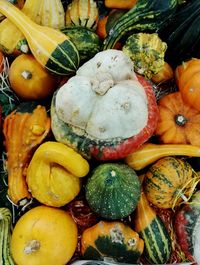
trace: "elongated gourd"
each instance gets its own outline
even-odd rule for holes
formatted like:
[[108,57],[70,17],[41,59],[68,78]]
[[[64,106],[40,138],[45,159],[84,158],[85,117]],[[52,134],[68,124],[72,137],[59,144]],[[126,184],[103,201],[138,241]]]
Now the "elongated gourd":
[[70,40],[66,35],[57,30],[47,27],[38,25],[29,18],[19,10],[15,6],[4,0],[0,0],[0,11],[18,27],[25,36],[28,43],[30,49],[32,53],[38,62],[42,64],[48,70],[57,74],[64,75],[70,74],[76,71],[78,67],[79,63],[79,56],[78,51],[76,47]]
[[131,167],[136,170],[140,170],[151,164],[159,159],[163,157],[172,156],[182,156],[195,157],[199,157],[200,155],[200,148],[196,146],[194,146],[187,144],[159,144],[145,143],[136,151],[132,153],[125,158],[125,162]]
[[11,231],[12,231],[12,216],[10,210],[7,208],[0,208],[0,260],[1,264],[6,265],[13,265],[15,264],[10,252]]

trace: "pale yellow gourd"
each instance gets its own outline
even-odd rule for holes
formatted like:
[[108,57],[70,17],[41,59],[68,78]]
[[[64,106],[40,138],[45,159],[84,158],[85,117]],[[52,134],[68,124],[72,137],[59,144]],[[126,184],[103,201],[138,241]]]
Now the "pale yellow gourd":
[[[22,12],[27,15],[30,19],[34,21],[38,24],[55,28],[63,28],[65,24],[65,16],[64,9],[62,5],[61,0],[54,0],[53,2],[49,0],[26,0],[26,1],[22,9]],[[10,20],[6,18],[0,24],[0,50],[7,54],[17,55],[21,53],[27,53],[29,50],[28,44],[24,35]]]
[[59,31],[49,27],[41,26],[32,21],[32,20],[21,11],[11,4],[5,0],[0,0],[0,12],[4,14],[11,22],[15,24],[18,28],[24,35],[28,43],[30,49],[32,53],[38,62],[44,67],[50,71],[62,75],[66,75],[74,73],[77,69],[79,64],[79,60],[80,60],[78,51],[75,45],[71,41],[69,37]]

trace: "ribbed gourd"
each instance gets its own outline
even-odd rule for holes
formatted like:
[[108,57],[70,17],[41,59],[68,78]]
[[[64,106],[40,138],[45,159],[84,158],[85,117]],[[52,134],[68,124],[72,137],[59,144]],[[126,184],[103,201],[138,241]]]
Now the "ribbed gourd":
[[13,259],[11,255],[10,246],[11,237],[12,227],[12,216],[10,210],[7,208],[0,208],[0,249],[1,247],[0,254],[0,261],[2,265],[13,265],[15,264]]
[[95,29],[97,25],[98,15],[98,9],[95,1],[91,0],[73,0],[71,4],[68,5],[66,12],[66,26],[79,26]]
[[53,29],[49,27],[41,26],[34,22],[19,10],[15,6],[4,0],[0,0],[0,11],[18,27],[26,37],[29,46],[32,53],[38,61],[40,63],[48,70],[57,74],[64,75],[70,74],[75,72],[79,64],[79,55],[76,47],[70,40],[66,35],[57,30]]
[[[26,1],[21,11],[26,15],[32,20],[38,24],[54,28],[63,28],[65,24],[65,16],[64,9],[60,0],[51,1],[47,0],[26,0]],[[21,53],[28,53],[29,49],[26,39],[23,33],[18,29],[16,25],[11,22],[7,17],[0,24],[0,50],[7,54],[17,55]]]

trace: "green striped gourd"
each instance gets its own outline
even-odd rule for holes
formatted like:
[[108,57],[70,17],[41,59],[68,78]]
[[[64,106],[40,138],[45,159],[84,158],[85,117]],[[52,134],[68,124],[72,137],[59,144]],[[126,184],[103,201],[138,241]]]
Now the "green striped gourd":
[[4,0],[0,0],[0,12],[5,15],[8,19],[18,27],[25,36],[31,51],[34,56],[38,62],[50,71],[61,75],[65,75],[73,73],[77,70],[79,63],[79,55],[78,51],[76,47],[70,40],[66,35],[57,30],[53,29],[49,27],[42,26],[35,23],[18,9],[15,6]]
[[13,265],[15,264],[11,255],[10,250],[11,231],[12,225],[12,216],[10,210],[7,208],[0,208],[0,264],[5,265]]
[[163,264],[167,262],[170,257],[172,248],[171,241],[170,237],[166,228],[160,217],[156,213],[150,206],[143,191],[140,198],[140,199],[135,212],[134,219],[135,231],[139,233],[140,237],[144,240],[144,253],[143,251],[144,256],[150,264]]

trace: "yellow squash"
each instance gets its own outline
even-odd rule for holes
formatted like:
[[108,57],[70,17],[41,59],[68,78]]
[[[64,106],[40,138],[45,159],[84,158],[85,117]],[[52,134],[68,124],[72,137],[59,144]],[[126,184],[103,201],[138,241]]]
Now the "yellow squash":
[[79,192],[81,187],[80,178],[85,176],[89,171],[89,164],[81,155],[77,153],[72,149],[61,143],[49,141],[39,146],[39,147],[34,154],[27,171],[27,181],[29,189],[34,197],[43,204],[51,206],[58,207],[62,206],[66,204],[72,200],[77,196]]

